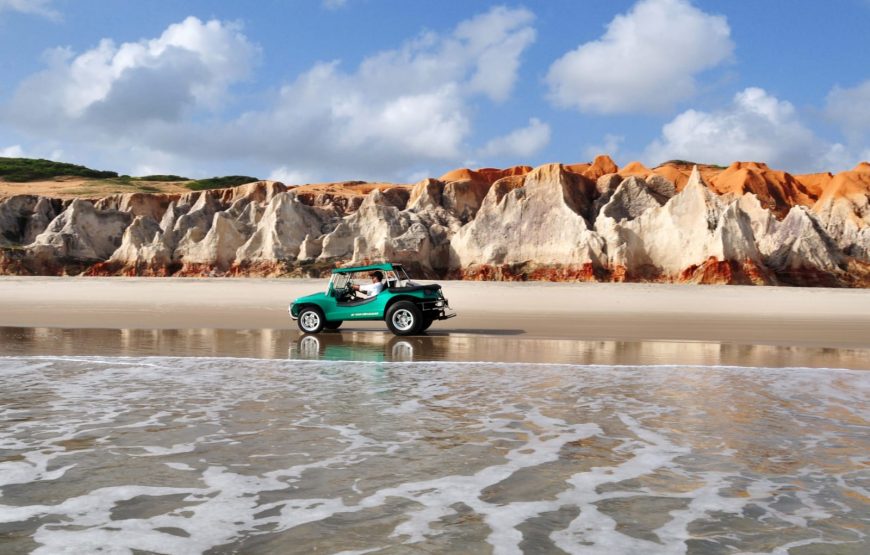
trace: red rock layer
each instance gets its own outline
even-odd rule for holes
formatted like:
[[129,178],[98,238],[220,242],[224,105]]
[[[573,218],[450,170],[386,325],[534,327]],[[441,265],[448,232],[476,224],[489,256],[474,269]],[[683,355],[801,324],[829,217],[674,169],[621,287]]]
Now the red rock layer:
[[678,281],[689,283],[706,284],[751,285],[773,285],[777,283],[776,278],[767,270],[758,266],[754,261],[746,260],[741,262],[732,260],[724,261],[711,257],[706,260],[703,264],[687,268],[681,272]]
[[447,278],[477,281],[539,281],[582,282],[608,281],[605,274],[591,264],[585,264],[578,267],[546,265],[522,264],[524,265],[502,265],[498,266],[484,265],[476,265],[448,275]]

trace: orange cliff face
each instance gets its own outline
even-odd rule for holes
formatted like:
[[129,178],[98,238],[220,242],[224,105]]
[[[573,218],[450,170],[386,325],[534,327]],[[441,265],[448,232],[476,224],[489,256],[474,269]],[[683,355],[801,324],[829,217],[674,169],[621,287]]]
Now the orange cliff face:
[[138,194],[69,201],[26,195],[0,200],[0,273],[84,273],[90,275],[314,275],[338,265],[385,259],[401,261],[425,277],[463,276],[467,278],[624,281],[681,281],[685,282],[845,286],[870,286],[870,162],[845,172],[793,175],[758,162],[736,162],[726,167],[671,161],[653,169],[634,161],[621,168],[603,154],[590,163],[472,169],[463,168],[411,185],[354,181],[291,186],[262,181],[230,189],[173,195]]
[[640,162],[634,160],[619,170],[619,174],[624,177],[636,176],[645,177],[653,173],[650,169]]
[[866,162],[862,162],[850,171],[842,172],[834,175],[824,188],[818,199],[820,203],[826,200],[841,197],[858,197],[870,195],[870,163]]
[[802,183],[790,174],[782,171],[771,170],[766,164],[753,162],[734,162],[727,169],[712,177],[710,181],[713,191],[720,195],[731,194],[737,196],[741,196],[746,193],[753,193],[762,205],[770,210],[780,218],[784,217],[792,207],[797,205],[809,207],[813,205],[818,197]]
[[617,173],[620,170],[613,160],[607,155],[599,155],[594,159],[592,163],[568,164],[563,166],[566,171],[581,175],[593,181],[605,175]]
[[805,189],[809,195],[817,199],[819,198],[830,183],[833,178],[833,174],[829,172],[820,172],[822,173],[804,174],[797,174],[794,177]]
[[505,169],[485,168],[474,170],[466,168],[459,168],[446,173],[437,179],[446,183],[446,182],[465,181],[486,182],[491,185],[496,181],[505,177],[522,176],[528,173],[533,169],[529,166],[516,166]]
[[[701,177],[710,190],[721,196],[751,193],[757,196],[763,207],[771,209],[780,220],[795,205],[811,207],[828,191],[827,197],[866,193],[866,181],[870,172],[870,163],[864,162],[847,172],[842,172],[835,176],[829,172],[793,175],[784,171],[770,169],[767,164],[759,162],[735,162],[726,168],[710,165],[697,164]],[[646,178],[656,174],[674,183],[678,192],[685,188],[695,164],[673,161],[651,169],[638,161],[632,161],[620,169],[608,155],[599,155],[590,163],[564,164],[566,171],[593,181],[605,175],[615,174],[623,178],[634,176]],[[369,193],[375,190],[408,196],[412,185],[352,181],[314,184],[291,187],[303,202],[316,206],[326,200],[340,204],[347,204],[347,211],[353,211]],[[485,190],[501,179],[504,185],[521,186],[526,175],[533,171],[531,166],[519,165],[503,169],[495,168],[459,168],[446,173],[435,180],[444,183],[468,182]],[[228,189],[222,196],[239,194]]]
[[[650,171],[650,174],[661,176],[674,184],[678,192],[682,190],[687,184],[693,169],[697,165],[692,163],[672,162],[667,162]],[[698,170],[705,183],[709,184],[713,178],[721,172],[722,168],[717,166],[697,164]]]
[[856,248],[852,245],[865,243],[864,237],[870,238],[870,164],[863,162],[850,171],[841,172],[833,176],[822,192],[812,209],[826,226],[840,235],[839,242],[841,246],[855,252],[861,253],[866,252],[870,259],[870,244]]

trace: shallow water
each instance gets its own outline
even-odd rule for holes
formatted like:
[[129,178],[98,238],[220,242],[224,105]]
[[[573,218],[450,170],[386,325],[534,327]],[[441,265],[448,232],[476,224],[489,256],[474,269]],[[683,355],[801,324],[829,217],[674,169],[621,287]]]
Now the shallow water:
[[590,365],[674,365],[835,368],[870,369],[870,349],[842,349],[800,346],[755,345],[697,342],[589,340],[525,338],[504,330],[468,330],[464,333],[442,333],[437,331],[413,337],[398,337],[382,331],[344,330],[304,336],[294,330],[258,329],[245,330],[191,329],[148,330],[142,329],[77,329],[0,327],[0,355],[26,356],[43,355],[228,357],[376,362],[467,361],[550,363]]
[[25,355],[0,358],[0,546],[4,553],[114,552],[201,553],[734,553],[867,553],[870,528],[870,374],[864,371],[827,369],[420,362],[304,361],[190,357],[82,357]]

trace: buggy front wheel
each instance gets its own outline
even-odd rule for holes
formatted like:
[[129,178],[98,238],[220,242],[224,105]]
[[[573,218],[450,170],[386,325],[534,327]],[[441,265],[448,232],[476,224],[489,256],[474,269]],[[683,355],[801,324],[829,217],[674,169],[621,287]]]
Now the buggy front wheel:
[[318,333],[323,329],[326,322],[322,311],[318,307],[310,306],[302,309],[299,314],[297,322],[299,328],[303,333],[314,334]]
[[391,332],[397,335],[402,336],[413,335],[419,332],[423,324],[423,317],[421,312],[417,306],[413,303],[408,301],[400,301],[391,306],[386,315],[386,323]]

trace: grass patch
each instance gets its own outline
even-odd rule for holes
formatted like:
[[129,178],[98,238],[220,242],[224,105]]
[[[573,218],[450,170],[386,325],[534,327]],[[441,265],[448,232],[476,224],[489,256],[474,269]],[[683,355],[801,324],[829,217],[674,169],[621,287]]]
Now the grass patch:
[[97,179],[118,178],[118,172],[94,170],[83,166],[41,159],[19,158],[12,158],[0,157],[0,177],[9,182],[24,182],[44,180],[64,176],[72,176]]
[[188,181],[192,180],[189,178],[176,175],[169,174],[167,175],[150,175],[137,177],[134,179],[141,181],[150,181],[169,182]]
[[100,180],[99,184],[104,184],[127,185],[134,185],[134,179],[127,175],[117,177]]
[[41,159],[0,157],[0,179],[12,183],[23,183],[49,180],[59,177],[77,177],[98,180],[94,185],[111,185],[128,186],[140,192],[161,192],[158,188],[142,184],[142,182],[165,182],[170,183],[187,182],[184,186],[191,190],[196,191],[233,187],[260,180],[255,177],[234,175],[195,180],[182,176],[171,174],[157,174],[141,176],[120,175],[116,172],[95,170],[83,166]]
[[243,176],[225,176],[223,177],[216,177],[193,181],[185,185],[189,189],[196,191],[234,187],[243,184],[259,181],[257,177]]

